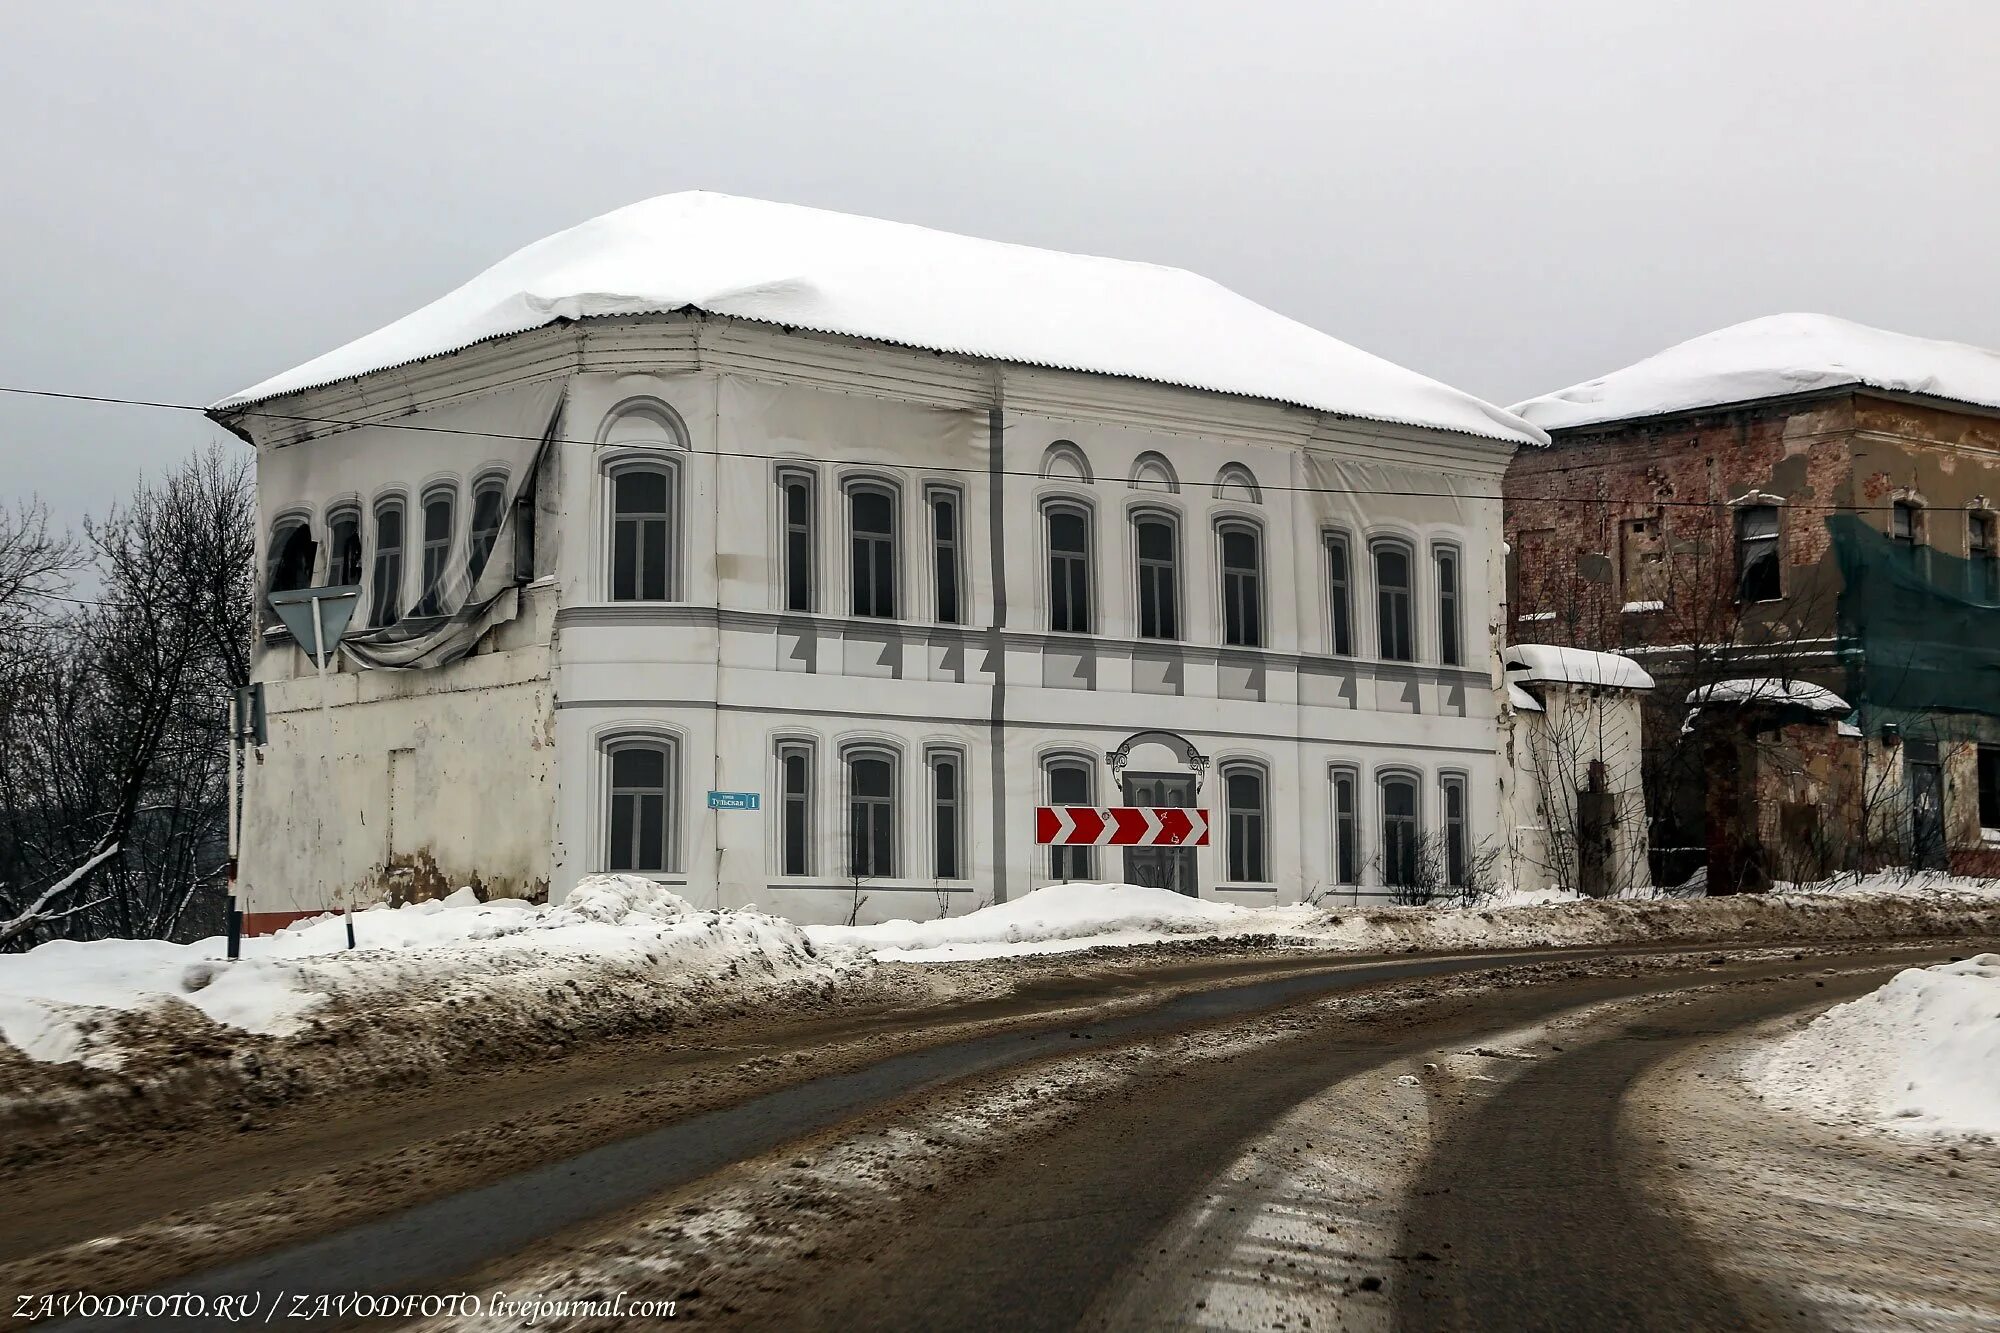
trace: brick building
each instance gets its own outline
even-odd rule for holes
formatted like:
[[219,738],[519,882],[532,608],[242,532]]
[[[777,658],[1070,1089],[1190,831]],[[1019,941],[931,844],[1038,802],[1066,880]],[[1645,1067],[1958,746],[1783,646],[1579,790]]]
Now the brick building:
[[[1982,872],[2000,844],[2000,353],[1898,335],[1818,315],[1782,315],[1719,330],[1592,381],[1517,405],[1515,410],[1551,433],[1551,447],[1518,453],[1507,475],[1508,615],[1512,640],[1626,651],[1661,682],[1647,704],[1646,752],[1657,878],[1672,884],[1703,863],[1743,888],[1841,866],[1899,861]],[[1690,692],[1761,680],[1728,707],[1706,706],[1688,720]],[[1851,710],[1844,716],[1799,705],[1786,688],[1794,681],[1824,688]]]

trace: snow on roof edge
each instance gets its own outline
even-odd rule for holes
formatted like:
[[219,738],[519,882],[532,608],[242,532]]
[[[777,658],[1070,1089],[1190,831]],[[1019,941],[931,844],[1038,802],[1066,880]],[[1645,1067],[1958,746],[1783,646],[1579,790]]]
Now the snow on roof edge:
[[1510,684],[1520,681],[1580,684],[1616,689],[1649,690],[1656,686],[1652,676],[1635,661],[1625,655],[1551,645],[1519,644],[1507,646],[1503,657],[1505,673]]

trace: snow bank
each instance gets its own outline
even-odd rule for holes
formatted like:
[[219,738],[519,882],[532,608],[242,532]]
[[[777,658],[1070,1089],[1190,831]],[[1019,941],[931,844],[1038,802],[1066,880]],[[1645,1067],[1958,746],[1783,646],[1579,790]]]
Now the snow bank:
[[[1247,933],[1270,929],[1270,909],[1261,912],[1161,889],[1114,883],[1070,883],[1044,887],[1013,901],[980,909],[964,916],[923,922],[899,920],[867,926],[811,926],[806,931],[821,946],[862,948],[886,959],[941,961],[1048,952],[1187,936]],[[1310,909],[1291,909],[1293,916]]]
[[1824,315],[1795,313],[1758,318],[1692,339],[1625,368],[1562,390],[1513,405],[1513,412],[1548,430],[1677,412],[1848,385],[1861,385],[2000,408],[2000,353],[1965,344],[1911,337]]
[[1912,1136],[2000,1138],[2000,954],[1985,954],[1965,961],[1902,972],[1876,992],[1826,1011],[1805,1029],[1776,1041],[1747,1061],[1744,1073],[1751,1086],[1768,1100],[1822,1119],[1869,1123]]
[[1546,435],[1502,409],[1349,346],[1189,272],[1157,265],[1077,255],[962,236],[894,222],[705,192],[686,192],[637,202],[534,243],[427,306],[375,332],[213,405],[218,412],[570,319],[648,314],[691,308],[778,325],[1026,364],[1124,376],[1528,444],[1546,444]]
[[244,958],[230,962],[220,936],[181,946],[149,940],[53,941],[21,954],[0,955],[0,1037],[34,1059],[115,1065],[120,1055],[107,1012],[161,1012],[186,1005],[220,1026],[254,1034],[286,1036],[329,1012],[431,1003],[531,1010],[548,1005],[552,986],[572,997],[587,985],[600,991],[636,980],[667,989],[749,971],[764,982],[832,971],[797,925],[753,912],[696,912],[676,895],[641,877],[607,875],[588,878],[558,907],[501,899],[482,903],[469,888],[435,901],[355,913],[356,950],[347,950],[345,919],[326,915],[244,943]]

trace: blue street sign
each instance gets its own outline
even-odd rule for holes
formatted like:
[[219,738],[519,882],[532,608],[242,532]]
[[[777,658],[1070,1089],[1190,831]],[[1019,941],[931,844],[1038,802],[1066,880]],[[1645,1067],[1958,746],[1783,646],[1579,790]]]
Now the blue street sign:
[[708,794],[708,808],[715,810],[741,810],[754,811],[760,809],[761,801],[760,793],[710,790]]

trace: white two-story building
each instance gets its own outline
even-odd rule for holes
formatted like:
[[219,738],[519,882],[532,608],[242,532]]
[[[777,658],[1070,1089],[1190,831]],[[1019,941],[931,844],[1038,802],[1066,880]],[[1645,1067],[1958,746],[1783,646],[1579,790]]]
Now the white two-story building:
[[[242,889],[253,929],[325,908],[476,886],[488,894],[561,897],[583,874],[616,869],[656,876],[700,906],[748,904],[814,921],[934,916],[1016,896],[1057,879],[1133,879],[1243,903],[1378,896],[1399,880],[1461,876],[1499,829],[1494,634],[1501,580],[1499,483],[1512,450],[1542,435],[1500,409],[1379,360],[1182,271],[988,242],[898,224],[708,194],[677,194],[633,205],[530,246],[410,317],[216,405],[211,415],[257,447],[263,566],[273,588],[360,585],[357,622],[325,678],[267,613],[254,674],[268,689],[270,738],[246,780]],[[1034,843],[1037,805],[1196,805],[1210,812],[1212,842],[1187,849],[1049,848]]]

